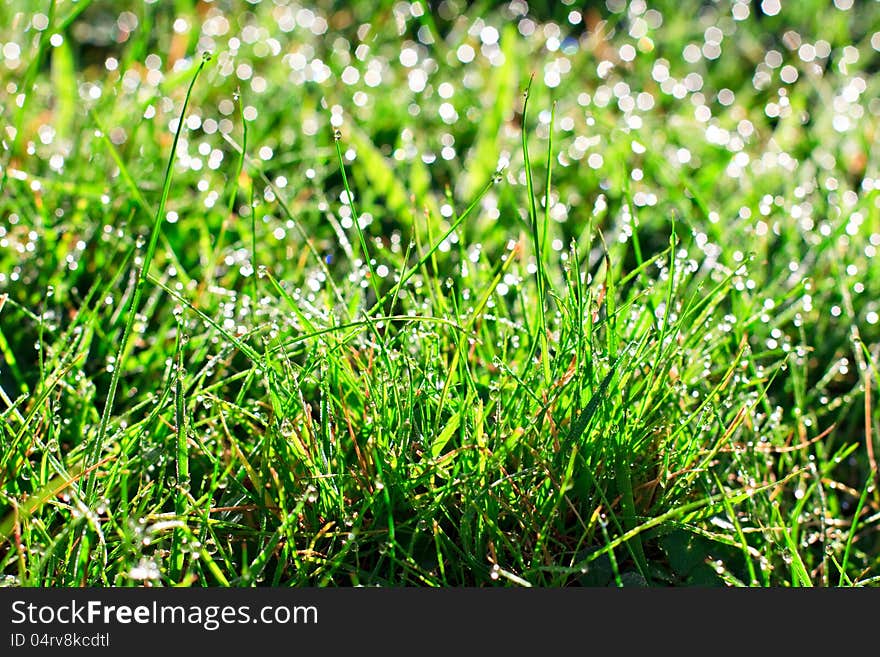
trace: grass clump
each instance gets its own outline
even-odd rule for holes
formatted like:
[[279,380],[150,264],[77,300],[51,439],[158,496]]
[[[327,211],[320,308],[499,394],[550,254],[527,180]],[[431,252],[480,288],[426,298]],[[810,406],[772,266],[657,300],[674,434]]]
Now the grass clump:
[[446,2],[433,13],[420,1],[378,10],[369,5],[250,3],[247,8],[54,2],[48,14],[16,2],[4,6],[2,75],[6,124],[0,203],[0,570],[12,585],[501,585],[534,586],[607,585],[862,586],[876,582],[879,514],[876,459],[878,174],[872,136],[878,128],[875,69],[880,45],[874,7],[804,2],[771,16],[741,2],[674,4],[611,1],[593,11],[509,3],[468,9]]

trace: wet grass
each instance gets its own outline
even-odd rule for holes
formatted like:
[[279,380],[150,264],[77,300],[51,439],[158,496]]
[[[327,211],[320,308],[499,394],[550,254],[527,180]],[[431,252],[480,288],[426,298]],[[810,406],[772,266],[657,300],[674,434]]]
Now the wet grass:
[[876,149],[880,10],[871,3],[721,3],[609,2],[595,8],[443,4],[430,13],[419,3],[288,6],[263,1],[231,8],[183,2],[136,5],[54,2],[41,12],[20,1],[0,7],[0,112],[4,122],[0,219],[0,570],[9,585],[152,585],[865,586],[878,581],[880,494],[877,490],[880,184]]

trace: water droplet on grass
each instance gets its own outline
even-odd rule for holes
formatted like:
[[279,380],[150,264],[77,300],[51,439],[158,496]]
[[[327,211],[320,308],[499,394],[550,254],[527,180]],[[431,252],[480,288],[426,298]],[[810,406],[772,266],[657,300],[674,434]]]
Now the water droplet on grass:
[[130,578],[137,580],[151,580],[158,579],[160,575],[159,566],[151,559],[141,558],[137,566],[133,567],[128,574]]

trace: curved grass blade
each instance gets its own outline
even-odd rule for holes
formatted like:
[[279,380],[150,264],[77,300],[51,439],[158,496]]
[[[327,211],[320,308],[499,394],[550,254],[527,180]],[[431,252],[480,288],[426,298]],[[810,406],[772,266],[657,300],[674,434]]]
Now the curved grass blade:
[[[88,451],[87,464],[96,464],[106,436],[125,360],[134,323],[149,276],[151,264],[158,244],[166,203],[170,192],[173,166],[180,137],[185,125],[186,110],[195,84],[210,59],[207,53],[202,58],[192,78],[186,93],[175,133],[164,176],[163,186],[159,204],[157,208],[143,264],[141,268],[128,311],[125,325],[117,353],[116,366],[113,372],[98,431],[94,440]],[[93,500],[97,479],[95,471],[91,471],[86,484],[86,500]]]

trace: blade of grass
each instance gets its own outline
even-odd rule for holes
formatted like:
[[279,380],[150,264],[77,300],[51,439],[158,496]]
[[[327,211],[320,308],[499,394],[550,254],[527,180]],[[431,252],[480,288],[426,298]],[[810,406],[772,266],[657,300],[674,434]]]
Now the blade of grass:
[[[87,464],[97,463],[109,426],[119,382],[126,360],[131,333],[149,277],[151,265],[158,244],[165,207],[170,193],[173,167],[176,157],[178,143],[185,126],[186,112],[195,83],[211,58],[206,54],[198,64],[186,92],[165,171],[162,191],[151,231],[143,263],[138,276],[138,280],[129,307],[125,326],[119,346],[108,392],[98,431],[88,452]],[[93,500],[97,482],[97,475],[93,470],[89,475],[86,485],[87,500]]]
[[[523,94],[524,98],[522,116],[523,128],[521,132],[521,136],[528,200],[528,210],[531,234],[536,263],[537,325],[535,329],[537,336],[532,341],[532,345],[525,366],[530,367],[540,343],[541,349],[542,370],[545,384],[549,384],[551,378],[547,335],[546,312],[546,273],[544,267],[543,244],[544,236],[547,230],[546,221],[543,230],[539,225],[531,164],[528,148],[528,133],[526,129],[527,111],[534,76],[533,74]],[[550,170],[548,165],[547,178],[548,185],[550,180]],[[549,186],[545,193],[549,200]]]

